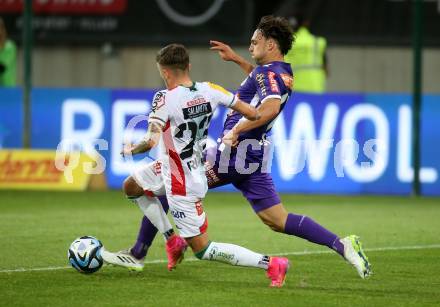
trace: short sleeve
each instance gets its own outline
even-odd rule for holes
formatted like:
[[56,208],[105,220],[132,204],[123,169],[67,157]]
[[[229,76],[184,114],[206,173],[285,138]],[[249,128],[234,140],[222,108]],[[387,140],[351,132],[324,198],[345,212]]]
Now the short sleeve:
[[162,126],[165,126],[168,120],[169,116],[167,108],[165,102],[166,91],[158,91],[154,96],[152,104],[152,109],[150,115],[149,113],[149,118],[148,122],[150,123],[154,122],[158,123]]
[[237,99],[235,95],[222,87],[222,86],[212,83],[208,82],[208,85],[211,89],[212,96],[215,102],[216,102],[227,107],[231,107],[236,103]]
[[281,85],[278,77],[276,73],[271,70],[270,67],[261,66],[256,70],[254,72],[253,78],[256,84],[257,92],[261,102],[268,98],[281,98],[281,92],[280,90],[282,85]]

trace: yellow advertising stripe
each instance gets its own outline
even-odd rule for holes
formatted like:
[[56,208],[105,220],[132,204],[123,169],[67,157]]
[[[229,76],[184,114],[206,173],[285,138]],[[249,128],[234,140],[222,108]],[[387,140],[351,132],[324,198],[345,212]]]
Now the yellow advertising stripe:
[[86,189],[90,179],[90,175],[85,170],[85,163],[92,163],[97,161],[94,158],[86,154],[78,152],[64,153],[56,152],[52,150],[0,150],[0,189],[23,189],[46,190],[73,190],[80,191]]

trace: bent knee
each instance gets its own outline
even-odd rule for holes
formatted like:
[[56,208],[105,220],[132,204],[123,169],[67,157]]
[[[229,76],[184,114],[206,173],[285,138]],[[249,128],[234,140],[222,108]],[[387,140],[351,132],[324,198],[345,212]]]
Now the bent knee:
[[279,220],[270,220],[262,218],[263,223],[266,225],[272,230],[276,232],[284,232],[284,226],[285,226],[283,221]]
[[268,227],[270,227],[273,231],[282,233],[283,231],[284,233],[284,225],[282,226],[278,224],[269,224]]
[[198,254],[203,256],[203,253],[200,253],[205,251],[211,243],[209,240],[207,233],[203,233],[203,234],[193,237],[189,238],[185,238],[186,241],[193,251],[197,258],[202,259],[200,258],[199,258]]
[[128,196],[140,196],[144,194],[143,190],[130,175],[129,177],[128,177],[124,180],[123,187],[124,193]]

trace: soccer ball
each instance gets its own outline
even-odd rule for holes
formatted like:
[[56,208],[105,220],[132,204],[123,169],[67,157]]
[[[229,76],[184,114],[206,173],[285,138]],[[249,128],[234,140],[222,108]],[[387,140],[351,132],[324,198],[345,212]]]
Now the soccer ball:
[[77,270],[82,273],[93,273],[97,271],[101,268],[103,264],[103,260],[101,256],[101,249],[103,246],[101,242],[94,237],[90,236],[84,236],[74,240],[70,246],[67,254],[70,264]]

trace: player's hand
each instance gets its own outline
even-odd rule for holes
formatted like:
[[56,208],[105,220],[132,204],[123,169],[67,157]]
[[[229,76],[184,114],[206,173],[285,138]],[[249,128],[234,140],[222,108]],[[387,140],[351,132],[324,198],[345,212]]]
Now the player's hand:
[[238,136],[239,136],[235,131],[235,129],[233,129],[229,131],[223,136],[222,141],[224,144],[232,147],[236,147],[238,144]]
[[210,50],[217,51],[221,58],[226,61],[234,61],[237,57],[237,55],[230,46],[224,43],[219,41],[211,40],[210,43],[211,47]]
[[134,146],[135,148],[134,144],[123,144],[123,148],[121,152],[120,153],[123,157],[133,155],[132,150],[133,152]]

